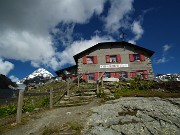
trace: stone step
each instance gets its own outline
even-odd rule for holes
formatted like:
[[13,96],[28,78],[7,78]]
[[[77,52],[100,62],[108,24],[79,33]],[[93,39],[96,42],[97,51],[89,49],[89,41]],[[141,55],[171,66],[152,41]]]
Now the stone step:
[[53,106],[55,107],[67,107],[76,106],[85,105],[89,103],[90,102],[82,102],[80,103],[68,103],[62,104],[64,103],[61,104],[57,104]]
[[88,92],[83,92],[83,95],[96,95],[96,92],[90,92],[92,91]]
[[91,91],[92,92],[96,92],[96,88],[92,89],[88,89],[87,87],[87,89],[81,88],[76,92],[87,92]]

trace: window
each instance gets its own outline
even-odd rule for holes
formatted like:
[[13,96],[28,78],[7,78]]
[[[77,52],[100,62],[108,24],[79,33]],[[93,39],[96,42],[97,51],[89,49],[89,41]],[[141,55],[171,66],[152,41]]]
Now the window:
[[94,73],[89,73],[88,76],[88,80],[94,80]]
[[141,78],[142,80],[143,76],[143,71],[136,71],[136,77]]
[[87,57],[87,64],[91,64],[89,63],[93,64],[94,62],[94,61],[93,57]]
[[109,72],[106,72],[104,75],[104,77],[110,78],[111,77]]
[[135,61],[140,61],[140,55],[138,54],[133,54],[134,60]]
[[128,73],[124,71],[120,71],[120,78],[128,78],[127,74]]
[[106,62],[109,63],[120,63],[121,62],[121,58],[119,54],[117,55],[106,55]]
[[130,62],[139,61],[145,61],[145,58],[143,54],[129,54],[129,58]]
[[83,59],[83,64],[97,64],[97,56],[84,56]]
[[148,77],[148,75],[147,70],[137,70],[139,71],[134,71],[130,72],[130,77],[132,78],[137,77],[143,79],[147,79]]
[[115,72],[111,72],[110,74],[111,78],[115,78],[115,74],[116,76]]
[[110,63],[118,62],[117,61],[115,54],[114,56],[110,56]]

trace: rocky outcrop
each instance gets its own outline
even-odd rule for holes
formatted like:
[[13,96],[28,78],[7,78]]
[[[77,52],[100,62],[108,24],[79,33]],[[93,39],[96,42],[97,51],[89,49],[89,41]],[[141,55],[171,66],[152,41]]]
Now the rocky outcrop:
[[121,98],[116,100],[105,102],[107,103],[103,105],[92,109],[92,114],[88,119],[87,123],[83,132],[83,134],[96,135],[137,135],[135,134],[142,135],[163,135],[168,134],[179,135],[180,133],[180,98],[176,98],[174,99],[172,98],[164,99],[153,97],[155,98],[126,97],[128,98]]
[[9,89],[9,86],[16,87],[17,87],[17,85],[9,79],[9,78],[2,74],[0,74],[0,89]]

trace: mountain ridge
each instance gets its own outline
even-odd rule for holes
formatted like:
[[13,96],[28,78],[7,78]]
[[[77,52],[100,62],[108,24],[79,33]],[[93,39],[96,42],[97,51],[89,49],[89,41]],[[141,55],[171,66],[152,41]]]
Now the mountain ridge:
[[43,68],[39,68],[33,72],[21,80],[16,82],[17,84],[21,84],[29,82],[32,82],[36,80],[36,81],[39,80],[44,80],[42,79],[46,80],[51,79],[53,77],[54,77],[50,72]]

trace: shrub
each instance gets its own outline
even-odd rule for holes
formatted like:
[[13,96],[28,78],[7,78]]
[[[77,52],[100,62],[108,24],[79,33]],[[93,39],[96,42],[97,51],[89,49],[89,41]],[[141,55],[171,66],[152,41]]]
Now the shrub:
[[17,106],[14,104],[8,104],[10,105],[6,105],[0,108],[0,118],[2,118],[9,115],[15,114],[17,111]]

